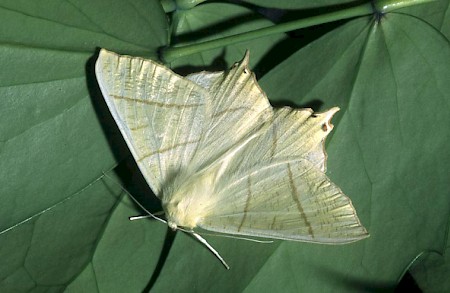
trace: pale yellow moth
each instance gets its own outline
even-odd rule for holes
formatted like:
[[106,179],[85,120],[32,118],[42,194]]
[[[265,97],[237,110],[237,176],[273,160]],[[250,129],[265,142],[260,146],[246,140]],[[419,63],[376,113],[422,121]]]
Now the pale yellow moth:
[[336,106],[322,113],[313,113],[312,109],[273,108],[248,67],[249,57],[248,52],[243,60],[225,72],[201,72],[182,77],[154,61],[136,57],[122,56],[102,49],[95,66],[96,75],[104,98],[131,152],[148,184],[161,201],[169,227],[189,232],[203,243],[229,268],[221,256],[193,229],[198,228],[226,234],[333,244],[352,242],[369,236],[366,230],[361,224],[351,201],[326,175],[326,154],[324,148],[324,140],[333,128],[330,119],[339,110]]

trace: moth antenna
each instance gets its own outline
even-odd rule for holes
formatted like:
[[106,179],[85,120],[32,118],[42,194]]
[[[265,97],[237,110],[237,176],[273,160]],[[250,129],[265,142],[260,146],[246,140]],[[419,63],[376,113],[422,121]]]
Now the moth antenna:
[[[108,178],[113,182],[120,187],[122,191],[123,191],[130,196],[130,197],[142,210],[148,214],[148,216],[139,216],[131,217],[128,219],[133,220],[141,219],[145,217],[150,217],[154,219],[164,223],[167,224],[167,221],[164,220],[160,218],[153,214],[145,208],[142,204],[137,201],[135,197],[128,192],[125,188],[114,180],[108,175],[103,172],[103,175]],[[131,219],[134,218],[136,219]]]
[[269,244],[275,242],[272,240],[259,240],[251,238],[235,236],[231,235],[218,234],[206,233],[201,233],[204,235],[220,237],[236,239],[249,241],[258,243]]
[[228,271],[230,268],[229,266],[225,261],[215,249],[202,237],[198,234],[193,231],[189,231],[194,237],[208,248],[221,262],[225,267]]

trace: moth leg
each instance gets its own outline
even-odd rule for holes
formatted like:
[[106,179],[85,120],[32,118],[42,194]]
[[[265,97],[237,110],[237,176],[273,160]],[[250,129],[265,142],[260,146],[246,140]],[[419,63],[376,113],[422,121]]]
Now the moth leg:
[[215,249],[202,237],[198,234],[192,231],[189,232],[198,240],[208,248],[221,262],[225,267],[226,269],[230,269],[229,265],[225,262],[225,261]]
[[129,217],[129,219],[130,221],[143,219],[148,218],[154,218],[153,216],[157,216],[165,215],[163,211],[158,211],[160,212],[152,213],[153,217],[150,215],[146,214],[148,215],[141,215]]

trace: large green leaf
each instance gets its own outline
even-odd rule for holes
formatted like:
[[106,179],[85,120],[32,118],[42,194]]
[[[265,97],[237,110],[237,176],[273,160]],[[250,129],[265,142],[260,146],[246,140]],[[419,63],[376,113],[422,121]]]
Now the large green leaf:
[[[450,135],[447,130],[450,93],[450,47],[445,35],[449,16],[425,5],[386,15],[379,24],[371,17],[358,18],[336,27],[327,34],[307,45],[300,39],[293,40],[300,44],[280,42],[281,36],[253,41],[243,45],[228,46],[224,57],[217,51],[177,60],[172,66],[210,66],[214,58],[222,56],[226,64],[239,59],[246,48],[250,48],[259,68],[272,68],[271,60],[286,60],[264,75],[261,85],[275,104],[311,106],[316,110],[338,105],[341,110],[332,122],[337,126],[327,145],[329,156],[328,174],[351,198],[363,223],[371,234],[371,238],[346,246],[331,246],[280,241],[264,244],[235,239],[205,236],[232,267],[229,272],[198,242],[183,233],[172,234],[162,223],[144,220],[130,222],[127,218],[139,212],[114,181],[123,181],[127,189],[154,211],[159,209],[132,160],[98,92],[92,69],[95,48],[103,47],[123,53],[156,57],[156,50],[170,40],[167,19],[157,1],[78,1],[70,3],[44,0],[35,5],[27,1],[3,1],[0,7],[0,18],[7,20],[0,28],[0,104],[0,153],[2,164],[0,171],[0,256],[4,265],[0,266],[0,292],[48,291],[89,292],[140,292],[145,288],[158,292],[215,291],[336,292],[385,290],[394,288],[408,264],[423,251],[444,251],[450,210],[450,198],[447,183],[450,172]],[[196,41],[243,30],[268,25],[267,21],[257,19],[217,31],[208,31],[215,23],[250,15],[250,10],[216,3],[206,3],[189,11],[176,11],[173,16],[189,22],[189,27],[175,27],[173,40],[181,40],[180,35],[201,36]],[[441,278],[423,278],[438,265],[440,275],[448,274],[448,265],[440,265],[445,259],[425,261],[421,271],[414,270],[422,287],[432,290]],[[125,162],[118,171],[120,179],[101,178],[103,173],[125,158]]]
[[[435,125],[450,123],[450,119],[446,113],[448,109],[450,88],[448,84],[450,51],[447,41],[428,24],[407,15],[391,13],[379,24],[373,23],[368,27],[363,19],[350,22],[292,57],[267,75],[261,82],[270,96],[276,99],[290,99],[299,104],[315,104],[319,101],[324,103],[323,109],[335,104],[343,108],[336,120],[337,129],[328,146],[329,160],[329,174],[353,200],[363,223],[367,225],[371,235],[370,239],[346,247],[334,253],[323,247],[294,248],[293,244],[287,243],[290,263],[299,263],[299,277],[289,285],[292,290],[296,285],[312,290],[331,290],[341,283],[343,290],[359,291],[369,287],[383,289],[392,288],[412,260],[424,250],[430,249],[444,251],[450,207],[449,191],[446,186],[450,172],[450,151],[447,146],[450,134]],[[283,282],[264,282],[268,276],[263,274],[250,288],[277,288]],[[286,81],[286,75],[293,79],[302,79],[307,68],[314,68],[313,73],[308,74],[306,85]],[[272,268],[281,274],[289,274],[280,263]],[[292,85],[287,89],[273,86],[284,81]],[[333,280],[326,281],[321,271],[328,273]],[[313,264],[315,274],[302,265]],[[323,58],[314,58],[319,49]],[[339,40],[343,41],[338,48]]]
[[[108,139],[114,141],[113,131],[98,120],[107,117],[102,109],[101,96],[97,94],[95,81],[91,68],[96,48],[103,47],[155,56],[156,50],[166,39],[166,19],[159,4],[135,0],[132,5],[121,1],[77,1],[69,3],[56,1],[41,1],[37,4],[26,1],[2,1],[0,8],[0,53],[1,66],[0,77],[0,161],[1,194],[0,217],[0,255],[2,262],[0,269],[0,292],[21,292],[29,290],[62,290],[90,261],[101,233],[116,202],[116,197],[98,182],[91,186],[94,181],[117,163],[109,146]],[[123,26],[133,18],[133,25]],[[119,158],[124,153],[115,153]]]
[[[281,242],[263,245],[225,239],[210,239],[232,265],[232,272],[221,274],[219,265],[205,265],[196,269],[194,274],[173,284],[171,273],[186,274],[194,261],[207,261],[186,237],[177,239],[156,286],[156,291],[191,288],[201,291],[231,290],[296,292],[302,290],[307,292],[338,291],[390,290],[395,287],[404,270],[414,258],[426,249],[443,250],[450,209],[450,199],[447,186],[450,159],[448,147],[449,133],[433,125],[450,123],[447,114],[450,88],[448,83],[450,52],[446,39],[426,23],[408,15],[391,13],[378,23],[371,19],[362,18],[347,23],[295,54],[266,75],[260,83],[276,104],[313,105],[317,111],[337,104],[342,110],[335,120],[337,130],[328,145],[330,175],[352,199],[362,220],[372,234],[370,239],[345,246],[330,246]],[[213,270],[214,282],[204,282],[203,277]]]

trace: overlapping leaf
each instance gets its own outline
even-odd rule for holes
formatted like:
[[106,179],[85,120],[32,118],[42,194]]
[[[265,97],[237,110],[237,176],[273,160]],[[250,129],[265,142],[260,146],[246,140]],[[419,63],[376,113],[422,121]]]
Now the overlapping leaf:
[[[169,40],[167,19],[158,3],[153,1],[95,1],[58,2],[47,0],[35,5],[25,1],[3,1],[0,7],[0,18],[6,20],[0,28],[0,99],[0,154],[1,158],[0,255],[5,266],[0,267],[0,291],[15,292],[46,290],[77,292],[140,292],[152,279],[154,291],[285,291],[357,291],[393,288],[404,270],[417,255],[426,250],[444,251],[450,206],[447,183],[450,172],[450,134],[444,129],[448,124],[450,51],[447,24],[450,18],[440,8],[449,6],[447,1],[388,14],[378,24],[371,16],[356,19],[336,28],[292,55],[292,49],[279,45],[280,37],[256,40],[246,44],[229,46],[222,57],[220,50],[178,60],[172,64],[178,68],[186,66],[209,66],[214,59],[223,58],[224,64],[238,60],[248,47],[257,67],[264,68],[272,55],[286,60],[267,73],[260,84],[275,104],[311,106],[318,110],[338,105],[342,110],[334,119],[335,131],[327,146],[329,157],[329,176],[351,197],[361,219],[372,235],[369,239],[346,246],[327,246],[277,241],[271,244],[259,244],[240,240],[214,237],[207,238],[233,268],[226,272],[217,260],[200,244],[186,235],[178,233],[162,266],[157,268],[166,235],[166,227],[154,222],[128,222],[127,217],[135,213],[129,201],[121,197],[119,187],[110,179],[94,181],[129,153],[101,101],[91,67],[96,47],[103,47],[123,53],[156,57],[156,49]],[[238,26],[207,32],[215,24],[250,14],[249,10],[213,3],[207,3],[188,12],[176,12],[187,25],[175,31],[175,40],[180,34],[212,38],[247,28]],[[440,280],[418,277],[429,290]],[[267,21],[253,20],[251,28],[268,25]],[[427,261],[423,275],[440,260]],[[308,6],[293,7],[286,1],[281,7],[299,8],[312,7],[309,2],[300,1]],[[439,266],[442,276],[447,265]]]

